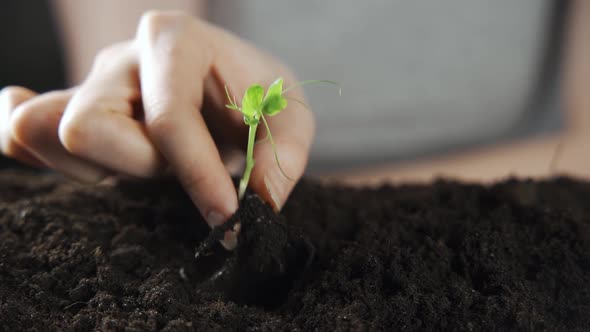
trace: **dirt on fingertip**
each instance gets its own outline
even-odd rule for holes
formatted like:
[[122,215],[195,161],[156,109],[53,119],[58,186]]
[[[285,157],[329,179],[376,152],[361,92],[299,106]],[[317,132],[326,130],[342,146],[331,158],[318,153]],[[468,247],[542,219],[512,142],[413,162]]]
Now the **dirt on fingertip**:
[[[303,180],[296,187],[281,213],[277,214],[254,194],[247,194],[237,214],[221,229],[212,233],[180,186],[172,178],[140,182],[120,181],[116,184],[88,187],[72,184],[57,176],[12,169],[0,170],[0,331],[88,331],[319,330],[342,331],[507,330],[590,331],[590,184],[562,177],[540,182],[512,179],[489,186],[440,180],[430,185],[383,186],[376,188],[354,188]],[[238,247],[229,253],[218,242],[224,231],[239,225]]]

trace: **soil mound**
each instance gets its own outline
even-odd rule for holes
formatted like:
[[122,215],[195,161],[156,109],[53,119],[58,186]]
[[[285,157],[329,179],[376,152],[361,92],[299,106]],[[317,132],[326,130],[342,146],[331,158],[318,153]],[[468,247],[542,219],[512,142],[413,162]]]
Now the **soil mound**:
[[510,180],[490,187],[445,181],[426,186],[383,186],[374,190],[321,185],[304,179],[297,187],[279,217],[254,195],[248,195],[240,211],[227,226],[242,225],[237,251],[225,253],[215,240],[222,231],[211,232],[176,182],[167,179],[140,183],[122,182],[114,186],[84,187],[69,183],[53,175],[40,175],[25,171],[0,170],[0,331],[39,330],[190,331],[219,330],[407,330],[590,330],[590,184],[563,178],[540,182]]

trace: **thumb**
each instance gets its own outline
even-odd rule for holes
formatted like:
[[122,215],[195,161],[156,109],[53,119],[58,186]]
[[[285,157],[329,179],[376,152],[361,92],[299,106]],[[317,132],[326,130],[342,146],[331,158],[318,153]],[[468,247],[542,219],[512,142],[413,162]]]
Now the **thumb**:
[[251,186],[253,190],[274,208],[277,212],[282,208],[295,185],[305,171],[314,131],[314,123],[312,113],[298,106],[289,108],[272,118],[266,118],[272,137],[267,136],[267,128],[261,120],[259,137],[265,139],[256,144],[254,151],[255,164],[251,179]]

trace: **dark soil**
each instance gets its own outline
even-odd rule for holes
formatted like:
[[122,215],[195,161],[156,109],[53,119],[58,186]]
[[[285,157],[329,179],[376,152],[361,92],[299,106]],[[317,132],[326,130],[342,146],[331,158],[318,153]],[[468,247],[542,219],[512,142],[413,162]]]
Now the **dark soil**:
[[109,331],[304,330],[348,331],[353,330],[539,330],[590,331],[590,184],[562,178],[544,182],[510,181],[489,187],[440,181],[430,186],[385,186],[372,190],[320,185],[307,180],[299,184],[279,217],[255,196],[247,197],[240,212],[227,225],[241,224],[238,250],[230,254],[223,251],[209,230],[179,186],[172,179],[145,183],[122,182],[114,186],[78,187],[51,175],[37,175],[23,171],[5,170],[0,172],[0,331],[102,330]]

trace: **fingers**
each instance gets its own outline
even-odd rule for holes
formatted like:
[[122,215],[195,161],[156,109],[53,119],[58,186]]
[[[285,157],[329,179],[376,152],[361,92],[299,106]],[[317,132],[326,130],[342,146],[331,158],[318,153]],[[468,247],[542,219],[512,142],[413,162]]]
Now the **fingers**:
[[[202,22],[191,20],[182,15],[171,13],[145,15],[140,25],[137,38],[140,56],[140,73],[144,106],[148,130],[155,143],[173,167],[198,207],[211,225],[221,224],[237,209],[236,192],[227,172],[224,168],[217,148],[199,110],[203,103],[204,92],[212,99],[218,111],[228,117],[214,115],[216,131],[229,137],[238,124],[240,134],[246,133],[240,113],[228,111],[224,107],[224,86],[227,85],[231,93],[244,91],[253,83],[269,84],[281,75],[287,82],[294,83],[293,77],[286,68],[247,43],[224,31]],[[273,147],[267,143],[255,147],[256,166],[251,177],[251,187],[278,210],[283,205],[293,187],[304,171],[314,131],[313,115],[295,103],[277,117],[268,119],[283,169],[292,180],[285,178],[277,165]],[[304,99],[300,89],[292,91],[297,99]],[[228,120],[228,124],[220,124],[218,120]]]
[[0,93],[0,151],[5,155],[13,158],[30,165],[39,167],[44,166],[42,162],[29,152],[16,141],[13,136],[13,131],[10,124],[13,113],[17,106],[36,95],[33,91],[20,87],[5,87]]
[[[269,140],[256,144],[254,151],[255,166],[250,179],[250,187],[278,211],[284,204],[297,181],[302,175],[307,164],[309,151],[313,140],[315,129],[315,123],[313,113],[306,109],[299,103],[291,102],[286,109],[276,116],[266,118],[272,134],[276,151]],[[223,91],[225,83],[233,91],[244,92],[252,83],[259,83],[266,87],[278,77],[283,77],[287,86],[296,82],[294,76],[286,67],[260,52],[248,44],[232,35],[220,30],[216,30],[216,52],[212,71],[218,80],[217,91]],[[289,96],[301,101],[306,101],[301,87],[289,91]],[[265,138],[267,133],[265,125],[262,121],[258,127],[258,138]],[[231,111],[233,116],[240,116],[239,123],[244,126],[240,113]],[[221,101],[222,105],[226,104],[222,92]],[[235,94],[230,90],[231,95]]]
[[[287,84],[294,82],[293,75],[283,66],[240,39],[220,29],[178,13],[151,13],[143,16],[134,41],[113,46],[99,55],[87,80],[74,91],[62,91],[36,96],[32,93],[18,97],[18,91],[12,91],[0,107],[0,115],[9,125],[0,126],[0,145],[4,152],[22,159],[39,160],[50,167],[81,180],[94,182],[105,176],[106,170],[142,177],[154,176],[167,162],[171,167],[210,226],[220,225],[232,215],[238,207],[237,194],[211,133],[223,144],[245,143],[247,130],[239,113],[225,109],[224,86],[239,97],[253,82],[265,85],[282,76]],[[313,115],[293,102],[280,116],[267,118],[282,170],[278,166],[273,147],[268,140],[255,146],[256,166],[252,174],[250,186],[264,199],[278,209],[283,205],[295,183],[282,174],[296,180],[300,178],[305,168],[314,130]],[[214,107],[207,115],[207,124],[201,111],[205,96]],[[289,92],[297,99],[304,99],[300,89]],[[136,105],[140,103],[144,107],[140,119]],[[265,137],[265,125],[261,123],[259,136]]]
[[150,136],[172,167],[195,204],[212,227],[221,224],[234,213],[238,206],[236,194],[232,181],[222,162],[217,148],[206,126],[199,109],[202,105],[203,89],[203,82],[209,71],[214,51],[210,42],[210,38],[198,23],[182,15],[173,13],[149,13],[144,15],[139,26],[137,39],[140,57],[140,72],[142,96],[146,123]]
[[59,137],[65,148],[71,153],[92,161],[116,172],[138,177],[149,177],[158,174],[164,168],[164,163],[158,151],[149,138],[145,126],[134,118],[134,103],[139,101],[140,95],[137,73],[137,60],[136,51],[130,42],[113,45],[100,53],[97,57],[90,75],[84,83],[74,94],[66,109],[59,127]]
[[70,154],[62,145],[58,136],[58,128],[63,112],[73,92],[69,91],[56,91],[36,96],[18,106],[11,118],[10,124],[14,139],[44,164],[66,175],[82,182],[95,183],[103,179],[107,174],[105,170],[90,162]]

